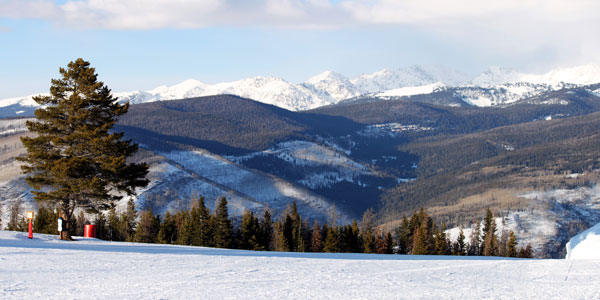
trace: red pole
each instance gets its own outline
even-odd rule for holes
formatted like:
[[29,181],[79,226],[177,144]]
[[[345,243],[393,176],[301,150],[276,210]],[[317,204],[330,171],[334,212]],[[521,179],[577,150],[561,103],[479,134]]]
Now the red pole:
[[28,228],[29,226],[29,239],[32,239],[33,238],[32,227],[32,221],[30,220],[29,224]]

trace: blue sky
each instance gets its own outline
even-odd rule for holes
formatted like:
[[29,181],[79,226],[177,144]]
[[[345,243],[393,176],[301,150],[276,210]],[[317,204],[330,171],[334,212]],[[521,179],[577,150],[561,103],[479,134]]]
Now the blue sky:
[[79,57],[90,61],[103,81],[114,91],[147,90],[163,84],[174,84],[190,78],[212,83],[260,75],[278,76],[292,82],[301,82],[325,70],[332,70],[351,77],[385,68],[397,68],[415,64],[442,64],[473,75],[492,65],[508,67],[523,71],[541,72],[556,67],[599,62],[600,56],[600,42],[595,31],[600,27],[597,1],[514,0],[494,1],[459,0],[455,1],[329,0],[173,0],[169,1],[101,0],[56,1],[44,0],[0,0],[0,98],[13,97],[48,91],[50,79],[58,77],[58,68]]

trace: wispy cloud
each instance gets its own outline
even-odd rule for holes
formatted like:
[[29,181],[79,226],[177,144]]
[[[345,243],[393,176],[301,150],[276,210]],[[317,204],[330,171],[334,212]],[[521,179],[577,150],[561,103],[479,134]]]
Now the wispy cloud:
[[595,38],[600,22],[597,13],[600,9],[600,1],[586,0],[493,0],[489,1],[473,0],[343,0],[339,1],[321,0],[159,0],[67,0],[60,3],[48,0],[0,0],[0,18],[41,19],[60,26],[79,29],[148,30],[166,28],[194,29],[212,27],[251,27],[286,29],[292,28],[313,29],[342,28],[371,28],[379,26],[410,26],[442,39],[471,48],[481,48],[490,52],[515,54],[530,53],[556,53],[560,56],[574,56],[600,60],[600,40]]
[[13,30],[9,27],[0,26],[0,33],[12,32],[11,31]]

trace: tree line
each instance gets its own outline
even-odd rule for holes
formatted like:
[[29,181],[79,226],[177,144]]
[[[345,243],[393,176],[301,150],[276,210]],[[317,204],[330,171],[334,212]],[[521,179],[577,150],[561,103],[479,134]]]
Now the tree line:
[[[405,217],[395,230],[384,232],[375,225],[375,215],[371,209],[365,212],[360,222],[353,220],[350,224],[338,225],[334,216],[325,225],[313,220],[311,225],[299,213],[294,201],[280,218],[274,219],[268,207],[261,216],[247,210],[240,221],[235,222],[229,216],[226,198],[221,198],[213,213],[205,204],[204,197],[193,199],[191,208],[174,213],[168,212],[162,217],[150,209],[137,213],[133,200],[129,201],[124,212],[118,212],[114,206],[105,214],[96,214],[93,223],[97,225],[96,233],[98,238],[106,240],[228,248],[264,251],[373,253],[386,254],[500,256],[529,258],[534,254],[530,245],[518,248],[516,235],[511,231],[502,231],[499,236],[493,213],[488,209],[482,222],[474,222],[471,238],[467,241],[461,228],[457,239],[452,242],[447,234],[445,225],[438,226],[423,208],[409,218]],[[56,220],[59,214],[41,205],[34,219],[34,232],[38,233],[59,234],[56,230]],[[82,210],[77,217],[71,220],[72,234],[82,236],[85,223],[90,224]],[[19,220],[11,215],[11,219],[18,220],[9,222],[9,230],[27,231],[26,222],[23,217]]]

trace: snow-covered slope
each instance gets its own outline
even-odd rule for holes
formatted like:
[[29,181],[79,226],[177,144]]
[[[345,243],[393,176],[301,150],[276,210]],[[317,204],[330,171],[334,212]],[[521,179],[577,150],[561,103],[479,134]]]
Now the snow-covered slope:
[[370,74],[364,74],[350,81],[359,89],[365,93],[377,93],[398,88],[422,86],[431,84],[441,82],[447,85],[456,86],[464,84],[468,81],[468,76],[447,67],[436,65],[429,65],[427,66],[412,66],[395,70],[386,69]]
[[331,71],[326,71],[309,79],[304,85],[308,87],[314,88],[314,90],[323,94],[327,94],[337,102],[346,99],[358,96],[364,93],[351,83],[349,79],[342,75]]
[[416,95],[425,94],[429,94],[435,91],[440,90],[446,86],[441,82],[434,83],[421,86],[405,87],[394,89],[388,90],[374,95],[377,97],[385,98],[392,97],[399,97]]
[[567,255],[566,256],[567,259],[591,259],[600,260],[600,222],[591,228],[581,233],[570,239],[566,246]]
[[79,237],[75,242],[58,241],[55,236],[35,234],[33,240],[28,240],[25,233],[0,231],[0,299],[196,299],[400,299],[597,299],[600,295],[596,279],[600,276],[599,261],[531,260],[473,257],[418,256],[338,253],[295,253],[231,250],[200,247],[112,242]]
[[133,103],[137,103],[188,98],[212,95],[227,94],[232,94],[285,108],[291,110],[304,110],[334,103],[335,101],[328,93],[313,89],[311,87],[300,84],[292,84],[280,78],[274,77],[254,77],[232,82],[219,83],[212,85],[199,81],[190,79],[176,85],[170,86],[162,86],[146,92],[120,93],[114,93],[123,102],[129,101]]
[[557,68],[542,74],[521,73],[511,69],[494,66],[487,69],[475,78],[471,80],[470,84],[477,86],[491,86],[510,83],[524,82],[534,84],[557,85],[564,83],[583,85],[588,85],[600,82],[600,64],[589,64],[580,66],[565,68]]

